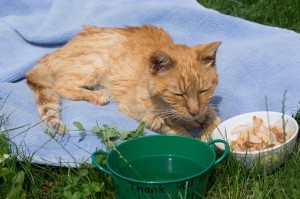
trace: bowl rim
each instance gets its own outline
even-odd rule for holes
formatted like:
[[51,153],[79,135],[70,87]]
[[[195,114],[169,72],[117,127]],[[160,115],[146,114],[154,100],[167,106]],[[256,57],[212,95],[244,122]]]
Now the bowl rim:
[[[290,142],[298,135],[299,127],[299,126],[296,120],[291,116],[285,113],[272,111],[257,111],[253,112],[250,112],[237,115],[227,119],[219,124],[214,130],[213,133],[212,137],[214,138],[212,139],[223,139],[229,143],[229,147],[230,145],[230,141],[228,141],[223,133],[222,134],[218,127],[226,122],[230,121],[228,120],[233,120],[240,117],[248,115],[263,114],[263,113],[279,115],[284,115],[284,119],[290,121],[295,124],[296,127],[295,132],[289,139],[279,145],[277,145],[273,147],[261,150],[255,151],[247,151],[247,150],[242,152],[240,151],[235,151],[230,149],[230,153],[233,153],[239,155],[257,155],[264,154],[282,147],[286,145]],[[215,138],[213,135],[216,133],[218,133],[222,135],[222,137],[220,138]],[[222,150],[225,150],[219,146],[220,145],[215,144],[215,146]]]

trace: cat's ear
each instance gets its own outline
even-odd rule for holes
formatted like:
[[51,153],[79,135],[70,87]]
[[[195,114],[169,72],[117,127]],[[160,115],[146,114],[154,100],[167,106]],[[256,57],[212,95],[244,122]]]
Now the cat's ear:
[[149,59],[149,69],[152,74],[157,74],[162,73],[169,70],[173,65],[174,62],[170,56],[163,52],[153,52]]
[[221,42],[212,42],[212,43],[197,45],[199,46],[197,46],[192,47],[197,51],[198,55],[198,60],[204,65],[208,67],[214,67],[216,62],[216,55],[218,47],[221,45]]

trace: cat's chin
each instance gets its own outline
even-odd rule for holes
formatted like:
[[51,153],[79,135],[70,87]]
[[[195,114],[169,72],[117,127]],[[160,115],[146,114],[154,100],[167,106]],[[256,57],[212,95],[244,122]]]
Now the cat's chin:
[[200,117],[196,116],[186,116],[188,117],[183,117],[182,120],[188,122],[193,122],[194,121],[198,118]]

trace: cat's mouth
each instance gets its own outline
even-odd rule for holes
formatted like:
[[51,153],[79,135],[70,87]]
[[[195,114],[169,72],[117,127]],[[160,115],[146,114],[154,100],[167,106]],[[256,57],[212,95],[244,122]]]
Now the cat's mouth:
[[192,122],[196,120],[202,116],[203,114],[204,113],[200,113],[196,115],[187,114],[178,112],[174,110],[170,109],[169,110],[162,112],[159,113],[163,115],[163,118],[169,119],[174,121],[178,121],[182,120],[180,121]]
[[190,122],[194,121],[200,118],[204,115],[205,115],[206,111],[201,111],[203,112],[199,112],[197,115],[193,115],[189,114],[182,117],[181,116],[182,120]]
[[164,115],[164,118],[167,118],[174,121],[183,121],[190,122],[194,121],[201,116],[199,115],[201,114],[193,116],[191,115],[181,114],[175,111],[170,111],[169,113]]

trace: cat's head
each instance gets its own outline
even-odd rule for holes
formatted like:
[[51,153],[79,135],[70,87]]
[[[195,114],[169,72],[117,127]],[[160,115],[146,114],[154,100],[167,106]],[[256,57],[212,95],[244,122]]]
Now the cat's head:
[[163,51],[153,52],[149,59],[149,63],[148,84],[150,95],[156,106],[156,110],[157,114],[162,114],[163,118],[177,119],[191,121],[196,119],[206,113],[209,102],[212,97],[218,82],[218,78],[215,64],[216,62],[216,54],[218,46],[222,43],[218,42],[214,42],[212,43],[199,45],[191,47],[188,47],[184,45],[175,45],[174,47],[162,50]]

